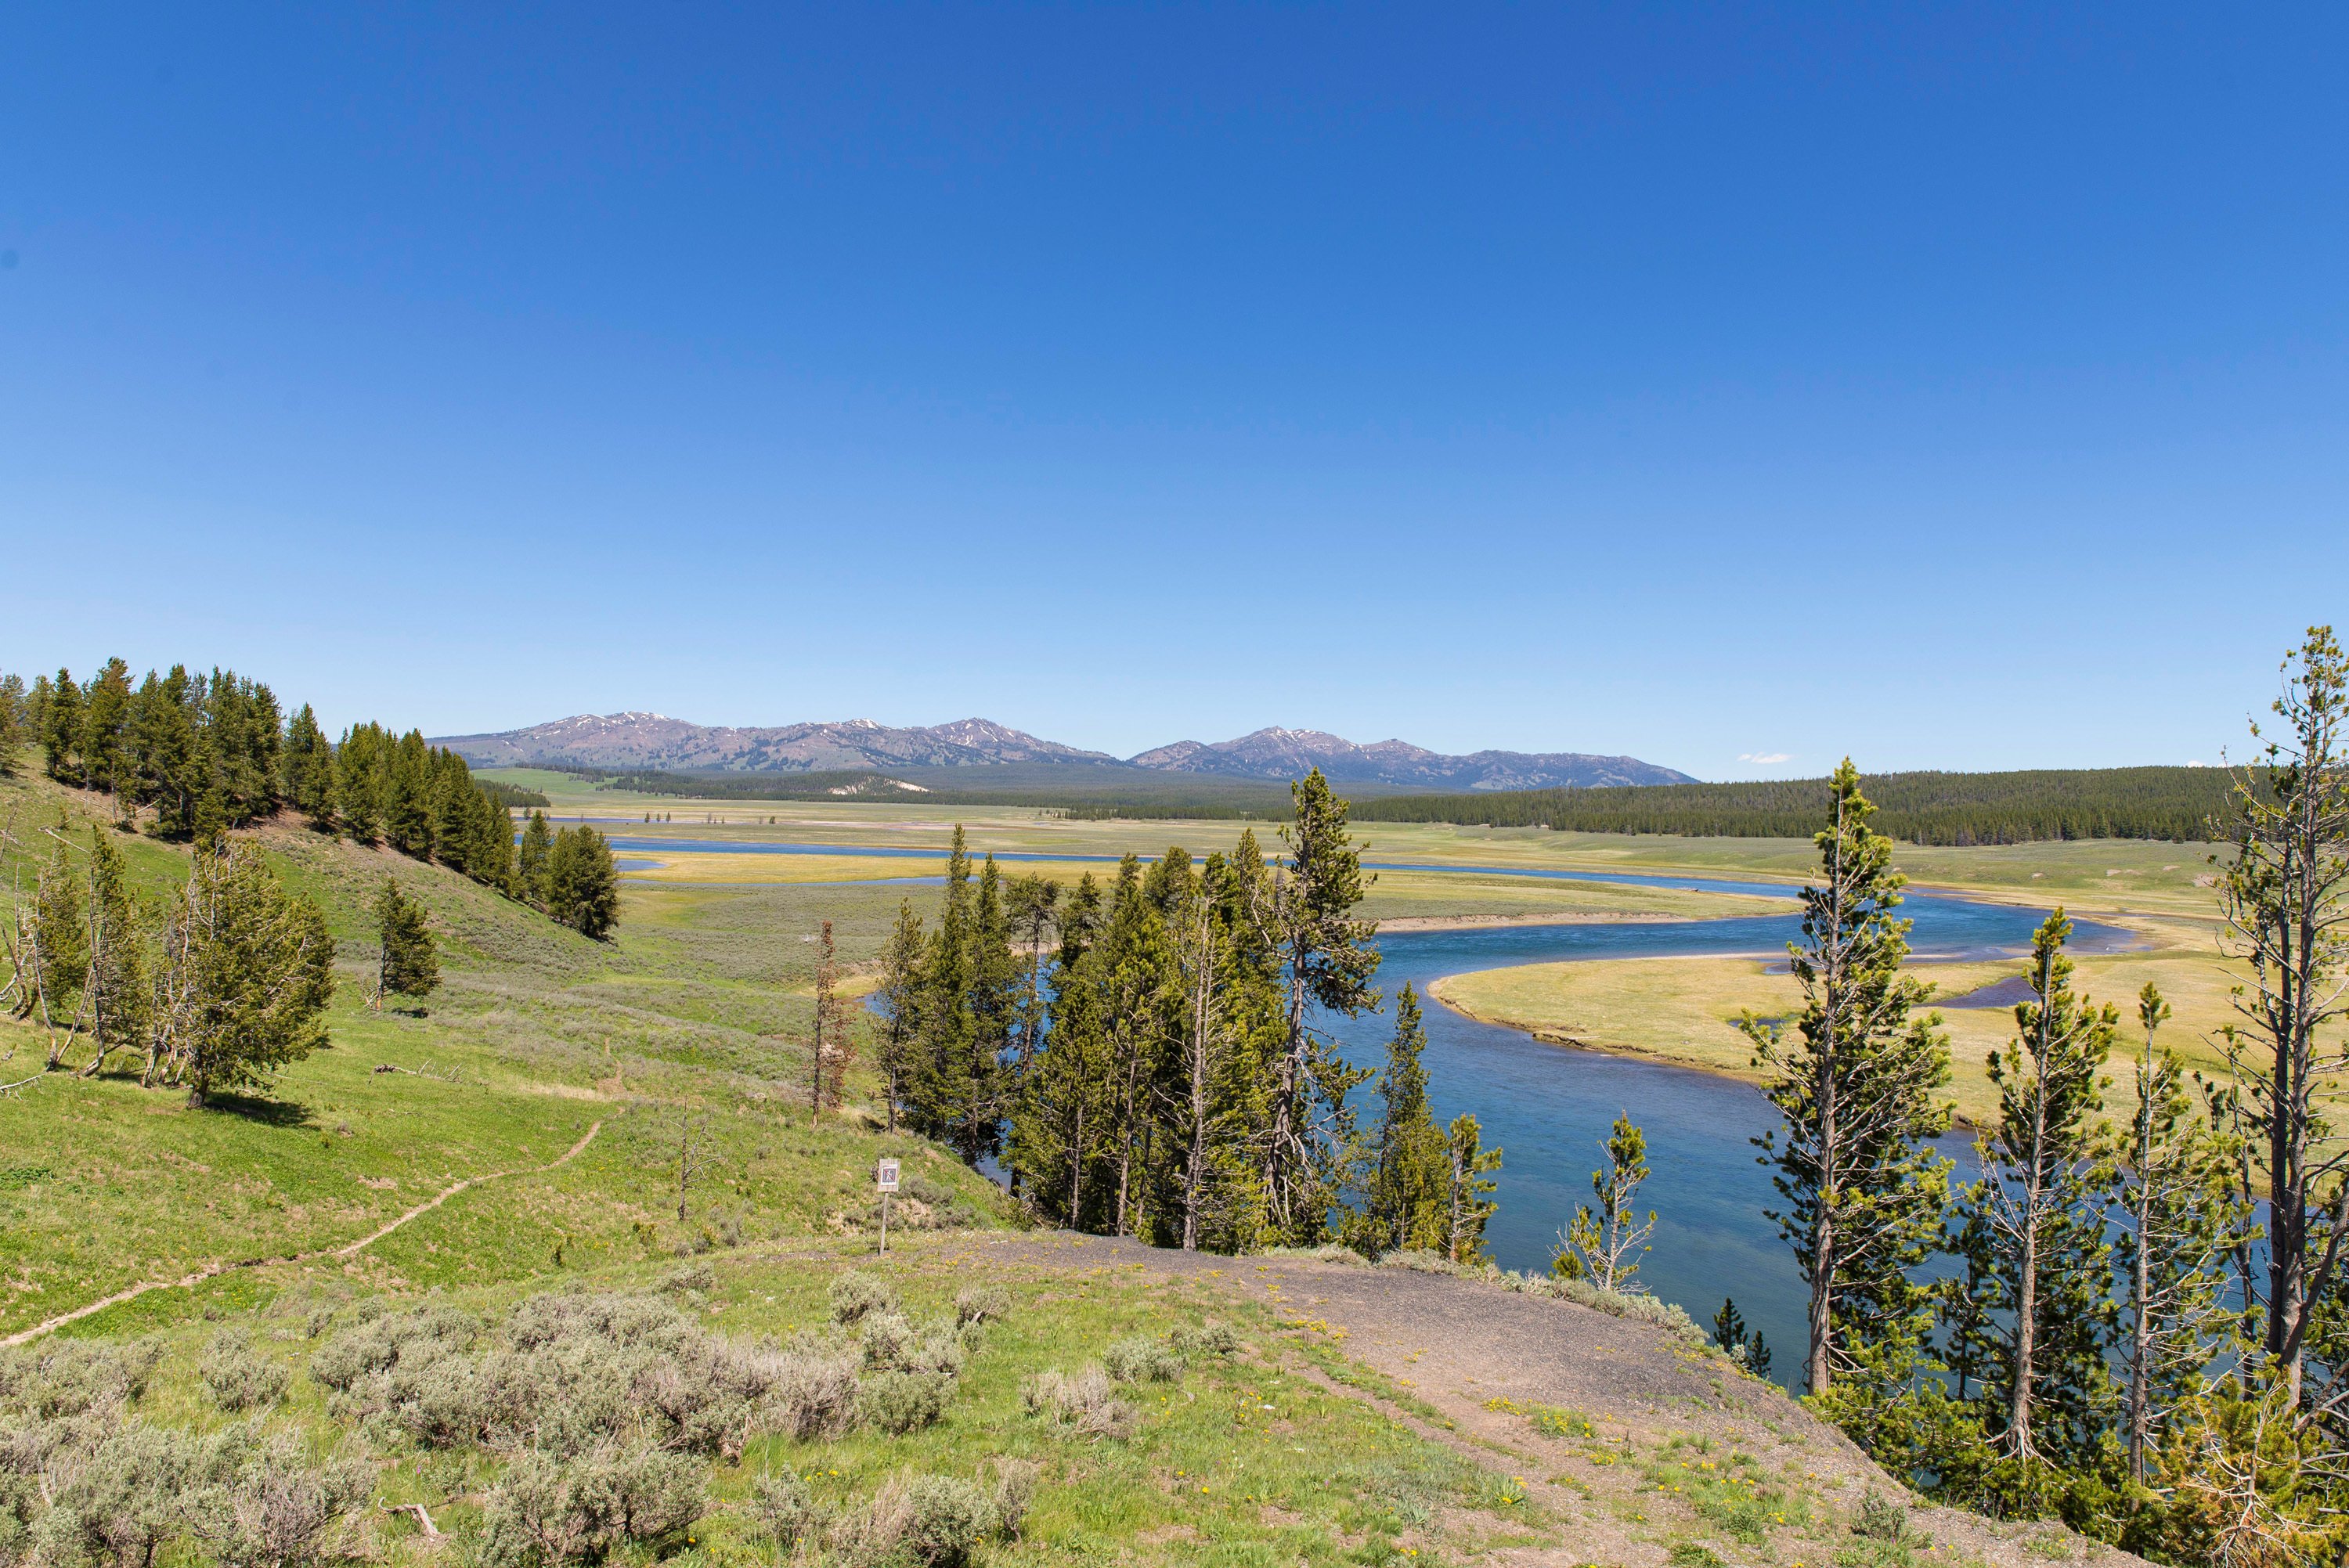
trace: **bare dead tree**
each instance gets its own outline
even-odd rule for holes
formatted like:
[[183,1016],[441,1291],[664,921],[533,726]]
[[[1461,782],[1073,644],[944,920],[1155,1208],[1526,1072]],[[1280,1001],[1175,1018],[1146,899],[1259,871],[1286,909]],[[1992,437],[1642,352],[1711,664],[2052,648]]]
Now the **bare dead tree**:
[[678,1152],[678,1219],[681,1224],[688,1218],[688,1195],[696,1182],[724,1163],[723,1158],[712,1146],[709,1131],[711,1119],[709,1112],[696,1112],[688,1107],[679,1110],[677,1138]]

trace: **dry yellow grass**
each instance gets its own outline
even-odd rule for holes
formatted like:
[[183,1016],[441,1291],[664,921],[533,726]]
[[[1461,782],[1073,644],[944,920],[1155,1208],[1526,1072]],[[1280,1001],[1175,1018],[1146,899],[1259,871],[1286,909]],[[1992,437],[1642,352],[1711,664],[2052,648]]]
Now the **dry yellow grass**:
[[[1645,1057],[1756,1081],[1750,1045],[1733,1021],[1747,1007],[1764,1016],[1786,1015],[1797,1006],[1798,993],[1791,975],[1766,973],[1764,959],[1707,956],[1570,962],[1515,966],[1446,977],[1429,988],[1440,1001],[1473,1016],[1591,1049]],[[2236,979],[2197,923],[2140,920],[2130,923],[2151,944],[2142,951],[2079,958],[2076,984],[2095,1000],[2115,1002],[2131,1022],[2124,1039],[2134,1043],[2135,997],[2148,980],[2158,985],[2177,1011],[2159,1038],[2205,1072],[2220,1067],[2216,1030],[2231,1017],[2227,991]],[[1984,1070],[1987,1057],[2013,1036],[2011,1007],[1944,1007],[1940,1008],[1951,1042],[1954,1078],[1949,1093],[1961,1119],[1976,1124],[1994,1112],[1996,1097]],[[1946,1001],[2024,970],[2019,959],[1998,962],[1920,965],[1914,970]],[[2108,1102],[2128,1093],[2127,1063],[2116,1055]]]

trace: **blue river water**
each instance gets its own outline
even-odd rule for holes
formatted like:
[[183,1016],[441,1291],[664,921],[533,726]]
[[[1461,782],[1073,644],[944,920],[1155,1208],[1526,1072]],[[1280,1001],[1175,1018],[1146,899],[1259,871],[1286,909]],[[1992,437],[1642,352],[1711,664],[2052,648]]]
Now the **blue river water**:
[[[1755,1088],[1717,1075],[1544,1043],[1521,1030],[1487,1025],[1433,1005],[1425,1009],[1431,1099],[1444,1121],[1464,1110],[1477,1115],[1486,1144],[1504,1150],[1498,1211],[1487,1233],[1492,1253],[1506,1268],[1545,1270],[1577,1203],[1590,1202],[1589,1178],[1616,1115],[1626,1112],[1645,1130],[1652,1171],[1639,1198],[1659,1219],[1639,1283],[1705,1323],[1727,1295],[1776,1348],[1781,1380],[1797,1372],[1805,1297],[1789,1253],[1764,1212],[1776,1200],[1753,1140],[1779,1124],[1777,1113]],[[1740,954],[1782,959],[1799,920],[1794,913],[1699,921],[1508,926],[1393,932],[1381,935],[1380,1013],[1323,1021],[1350,1061],[1375,1068],[1392,1032],[1392,996],[1407,982],[1422,992],[1442,976],[1514,965],[1609,958]],[[2023,954],[2044,911],[1919,892],[1907,898],[1913,951],[1921,958],[1954,961]],[[1790,896],[1788,884],[1417,862],[1407,868]],[[616,850],[927,858],[937,851],[614,836]],[[2124,929],[2078,923],[2075,951],[2114,951],[2136,940]],[[1954,1133],[1942,1148],[1962,1169],[1970,1163],[1970,1139]],[[1105,856],[998,854],[999,861],[1115,860]]]

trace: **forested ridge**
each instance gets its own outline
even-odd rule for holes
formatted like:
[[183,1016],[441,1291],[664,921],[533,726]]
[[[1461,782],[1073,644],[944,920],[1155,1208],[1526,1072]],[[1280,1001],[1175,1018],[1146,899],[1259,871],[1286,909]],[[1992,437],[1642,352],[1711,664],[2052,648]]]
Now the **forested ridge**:
[[[1975,773],[1927,771],[1861,776],[1862,786],[1878,807],[1879,829],[1894,840],[1936,846],[1994,845],[2053,840],[2128,839],[2191,841],[2211,837],[2213,820],[2227,810],[2231,780],[2223,768],[2143,767],[2124,769]],[[1545,828],[1564,831],[1801,839],[1812,833],[1831,799],[1831,780],[1819,779],[1468,794],[1389,796],[1358,803],[1357,820]]]

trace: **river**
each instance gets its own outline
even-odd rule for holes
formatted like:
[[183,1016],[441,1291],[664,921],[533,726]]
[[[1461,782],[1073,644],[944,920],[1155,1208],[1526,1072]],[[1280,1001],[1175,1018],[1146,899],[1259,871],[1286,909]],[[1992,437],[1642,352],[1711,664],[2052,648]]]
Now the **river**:
[[[1653,1173],[1640,1193],[1640,1209],[1657,1211],[1658,1225],[1639,1283],[1706,1324],[1726,1295],[1772,1345],[1780,1381],[1798,1374],[1806,1299],[1789,1253],[1764,1212],[1776,1199],[1752,1140],[1778,1124],[1777,1113],[1755,1088],[1718,1075],[1553,1045],[1431,1005],[1426,1011],[1431,1101],[1444,1121],[1464,1110],[1477,1115],[1487,1144],[1504,1149],[1498,1211],[1487,1233],[1494,1257],[1506,1268],[1544,1270],[1577,1203],[1590,1202],[1589,1178],[1616,1115],[1626,1112],[1645,1130]],[[1324,1020],[1350,1060],[1373,1068],[1383,1059],[1394,994],[1406,981],[1423,994],[1433,980],[1474,970],[1564,960],[1742,954],[1782,956],[1799,923],[1791,913],[1682,922],[1471,927],[1382,934],[1378,983],[1388,1002],[1379,1014]],[[1914,892],[1903,906],[1918,956],[1952,961],[2024,954],[2044,911]],[[1415,863],[1409,868],[1787,896],[1788,885],[1694,878]],[[615,849],[936,858],[936,851],[616,836]],[[2078,922],[2075,951],[2111,951],[2132,944],[2127,931]],[[1114,856],[998,855],[999,861],[1114,860]],[[1966,1164],[1970,1141],[1952,1135],[1943,1150]]]

